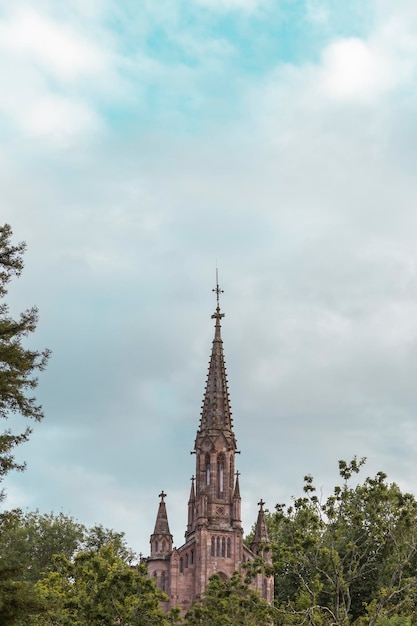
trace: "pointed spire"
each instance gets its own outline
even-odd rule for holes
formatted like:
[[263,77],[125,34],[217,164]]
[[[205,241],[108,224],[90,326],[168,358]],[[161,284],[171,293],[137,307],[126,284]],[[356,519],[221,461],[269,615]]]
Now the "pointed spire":
[[189,532],[190,533],[193,528],[194,524],[195,516],[195,500],[196,502],[195,493],[195,488],[194,486],[195,478],[193,475],[191,478],[191,486],[189,499],[188,504],[188,516],[187,529],[185,535],[186,539]]
[[225,316],[221,312],[219,303],[220,295],[224,291],[219,287],[218,280],[218,273],[216,268],[216,279],[217,281],[216,288],[212,291],[216,293],[217,305],[216,310],[212,317],[215,321],[215,331],[205,391],[202,408],[200,424],[200,432],[210,430],[219,430],[232,432],[232,425],[231,412],[225,364],[223,350],[223,343],[221,337],[221,319]]
[[195,478],[193,475],[191,478],[191,484],[190,495],[189,499],[188,504],[192,504],[195,503],[195,491],[194,484]]
[[165,500],[166,495],[163,490],[159,495],[161,499],[158,510],[154,531],[153,535],[170,535],[170,531],[169,527],[167,514]]
[[257,553],[261,547],[266,545],[270,543],[266,524],[265,520],[265,516],[263,507],[265,503],[264,503],[262,498],[258,504],[259,509],[257,521],[256,523],[254,537],[251,546],[252,550]]
[[238,471],[236,471],[236,479],[235,483],[233,499],[239,499],[241,498],[240,493],[239,478],[240,472]]

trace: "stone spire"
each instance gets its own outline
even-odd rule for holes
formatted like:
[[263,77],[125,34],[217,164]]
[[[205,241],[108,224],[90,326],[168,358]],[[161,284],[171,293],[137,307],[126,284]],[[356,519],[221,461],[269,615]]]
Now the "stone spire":
[[234,499],[241,499],[240,492],[239,477],[240,473],[238,470],[236,473],[236,478],[234,490]]
[[239,477],[240,473],[238,470],[236,473],[236,478],[233,495],[233,517],[232,524],[234,528],[241,527],[241,498],[240,494]]
[[189,499],[188,504],[188,517],[187,530],[184,536],[187,536],[187,534],[193,527],[195,519],[195,490],[194,486],[195,478],[196,477],[192,476],[191,481],[191,486]]
[[221,336],[221,320],[224,316],[220,309],[219,300],[219,295],[224,292],[220,288],[217,281],[216,288],[212,290],[216,293],[217,299],[217,305],[216,310],[212,317],[215,321],[215,333],[212,348],[202,408],[199,430],[200,434],[214,434],[215,431],[222,431],[226,433],[232,434],[232,420],[225,363],[223,351],[223,342]]
[[165,500],[166,495],[163,491],[158,495],[161,499],[159,505],[155,526],[154,530],[154,534],[158,534],[161,535],[166,534],[170,534],[170,530],[169,527],[167,514]]
[[166,556],[171,551],[173,538],[170,532],[167,514],[165,500],[166,495],[163,490],[159,495],[161,499],[159,505],[156,519],[154,531],[150,538],[151,548],[151,557]]
[[266,546],[270,544],[265,518],[263,507],[265,503],[264,503],[262,498],[258,504],[259,508],[258,516],[255,528],[254,537],[251,546],[252,552],[259,553]]

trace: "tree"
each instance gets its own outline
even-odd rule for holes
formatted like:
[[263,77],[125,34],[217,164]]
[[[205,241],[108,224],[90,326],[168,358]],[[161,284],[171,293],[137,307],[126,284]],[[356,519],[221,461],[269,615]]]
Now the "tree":
[[34,512],[24,514],[19,509],[0,514],[0,623],[9,626],[26,622],[26,616],[33,612],[42,612],[46,607],[41,595],[35,584],[53,568],[55,555],[64,555],[71,559],[84,537],[86,531],[82,525],[62,513],[56,516],[52,514],[44,515]]
[[96,550],[78,553],[72,561],[64,557],[57,557],[54,570],[39,581],[35,587],[47,608],[45,613],[26,616],[25,626],[110,626],[116,624],[134,626],[163,626],[169,624],[171,616],[164,614],[160,608],[160,601],[167,598],[148,575],[145,565],[131,566],[124,561],[111,543]]
[[97,551],[101,548],[111,543],[116,554],[129,564],[135,560],[136,556],[134,552],[126,544],[124,537],[124,533],[105,528],[101,525],[96,525],[86,531],[82,544],[83,550],[87,552],[93,551]]
[[[45,369],[50,352],[46,349],[42,351],[31,350],[24,347],[21,341],[36,329],[38,318],[37,308],[33,307],[21,313],[18,319],[14,319],[10,316],[8,305],[4,302],[0,302],[0,417],[7,420],[14,413],[38,421],[42,419],[43,415],[42,407],[36,403],[36,398],[29,393],[37,386],[37,379],[34,373]],[[20,275],[23,268],[23,256],[26,246],[23,242],[11,245],[12,229],[8,224],[0,227],[0,301],[7,295],[7,286],[11,279]],[[0,480],[12,469],[24,470],[24,465],[17,463],[12,453],[15,446],[27,440],[31,432],[31,428],[27,427],[23,432],[17,433],[7,428],[0,436]]]
[[31,567],[31,547],[28,541],[28,534],[22,523],[21,511],[4,512],[0,517],[0,623],[6,626],[11,626],[19,623],[29,612],[42,610],[42,602],[39,594],[35,591],[33,582],[28,575]]
[[28,513],[15,510],[0,514],[0,625],[5,626],[91,626],[98,625],[112,626],[118,618],[121,624],[128,622],[131,626],[140,625],[177,623],[178,611],[172,611],[167,617],[159,611],[159,602],[164,596],[147,575],[145,567],[131,566],[135,555],[127,546],[123,534],[97,525],[89,529],[65,514],[41,514],[37,511]]
[[87,529],[73,518],[62,513],[56,514],[41,514],[37,511],[25,513],[18,509],[6,512],[0,515],[0,570],[3,563],[15,562],[19,564],[20,578],[34,583],[53,568],[55,555],[62,555],[70,559],[76,554],[88,534]]
[[184,626],[195,626],[199,625],[210,626],[268,626],[272,623],[273,610],[267,602],[259,597],[258,593],[250,588],[250,576],[243,578],[240,573],[235,572],[230,579],[223,580],[217,573],[211,576],[202,599],[194,604],[187,613],[184,622]]
[[[273,542],[273,560],[276,582],[276,600],[281,624],[300,624],[306,621],[314,626],[355,624],[372,626],[380,624],[407,624],[404,620],[415,611],[417,592],[416,564],[417,556],[417,503],[412,495],[402,492],[396,484],[389,484],[384,473],[380,472],[373,478],[366,478],[362,484],[351,486],[350,481],[353,475],[358,473],[365,461],[354,458],[350,463],[339,461],[339,472],[344,484],[335,486],[332,495],[322,502],[317,497],[312,477],[305,476],[304,496],[296,500],[291,508],[279,505],[269,519],[270,531]],[[401,621],[386,621],[391,617]]]

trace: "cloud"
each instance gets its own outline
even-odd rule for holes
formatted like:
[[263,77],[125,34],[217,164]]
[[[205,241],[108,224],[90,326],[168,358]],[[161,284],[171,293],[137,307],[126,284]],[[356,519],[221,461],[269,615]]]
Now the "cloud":
[[105,71],[106,65],[103,54],[97,47],[74,31],[68,26],[53,20],[28,8],[11,13],[0,25],[0,45],[7,51],[11,52],[18,57],[30,58],[32,63],[38,64],[42,69],[52,75],[60,82],[73,81],[83,76],[93,75]]
[[[323,69],[321,79],[321,84],[325,94],[339,100],[365,102],[377,100],[384,92],[388,92],[408,83],[415,70],[415,62],[411,64],[409,56],[403,56],[401,52],[375,42],[367,43],[355,38],[334,42],[323,52]],[[414,43],[417,44],[417,36]]]
[[50,145],[64,146],[87,133],[93,134],[102,131],[104,127],[101,103],[108,87],[103,87],[106,81],[111,83],[114,79],[114,58],[101,45],[100,40],[94,41],[85,34],[82,27],[74,18],[74,14],[66,21],[35,10],[25,5],[12,5],[0,21],[0,49],[2,53],[0,64],[0,110],[7,116],[8,124],[19,132],[37,139],[45,138]]

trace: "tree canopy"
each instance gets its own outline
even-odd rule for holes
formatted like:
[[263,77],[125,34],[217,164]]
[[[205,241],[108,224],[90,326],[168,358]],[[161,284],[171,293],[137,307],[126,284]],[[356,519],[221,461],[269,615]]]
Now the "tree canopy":
[[99,626],[117,623],[135,625],[144,624],[166,625],[179,613],[174,611],[166,616],[160,609],[160,601],[166,597],[148,576],[145,565],[132,565],[135,555],[127,546],[123,534],[98,525],[88,528],[63,513],[57,515],[34,512],[26,513],[17,510],[0,514],[0,625],[5,626]]
[[316,626],[328,626],[406,624],[417,608],[417,502],[411,494],[403,493],[395,483],[388,483],[383,471],[357,485],[351,485],[353,476],[358,473],[365,461],[354,458],[350,463],[339,461],[339,470],[343,483],[335,486],[331,495],[323,501],[318,498],[311,475],[305,477],[304,496],[294,500],[291,506],[277,505],[275,513],[269,515],[268,523],[273,544],[273,562],[275,578],[275,596],[278,613],[277,624],[308,624]]
[[[43,415],[42,407],[38,404],[31,391],[37,387],[36,372],[43,370],[46,366],[49,355],[49,350],[32,350],[24,347],[23,339],[36,330],[38,319],[38,309],[34,306],[22,312],[16,320],[10,315],[9,308],[4,299],[7,294],[8,285],[12,278],[20,275],[23,269],[23,255],[27,246],[23,242],[13,245],[11,241],[12,231],[10,225],[0,226],[0,417],[6,420],[10,418],[12,414],[19,414],[24,417],[38,421],[42,419]],[[13,454],[13,449],[19,444],[27,440],[31,432],[29,425],[23,432],[16,432],[11,428],[4,430],[0,435],[0,480],[12,469],[23,469],[24,465],[17,463]]]

